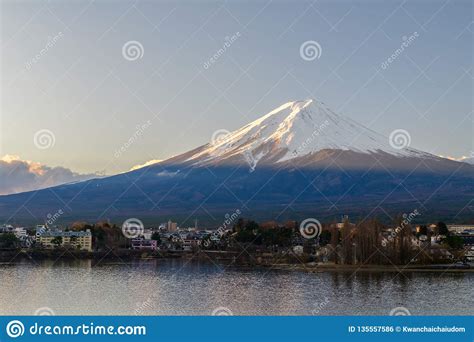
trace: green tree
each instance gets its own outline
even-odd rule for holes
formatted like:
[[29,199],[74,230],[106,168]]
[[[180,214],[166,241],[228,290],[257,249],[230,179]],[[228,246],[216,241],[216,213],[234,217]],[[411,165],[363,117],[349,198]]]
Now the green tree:
[[261,245],[262,241],[261,230],[258,224],[254,221],[248,221],[242,229],[238,230],[237,231],[236,239],[238,242],[247,243],[252,243],[256,245]]
[[406,222],[403,217],[404,216],[398,215],[395,222],[396,223],[394,243],[393,245],[394,249],[393,259],[392,261],[394,264],[405,265],[411,261],[412,257],[412,248],[411,243],[412,233],[411,224]]
[[58,236],[54,238],[51,241],[51,243],[57,247],[58,247],[62,244],[63,240],[64,239],[60,236]]
[[353,230],[348,219],[346,218],[345,218],[343,223],[343,227],[341,229],[341,240],[342,250],[344,262],[346,264],[353,264],[355,261],[353,257],[353,241],[354,237]]
[[202,249],[211,249],[212,242],[210,238],[211,235],[209,234],[205,236],[204,237],[201,242],[201,245]]
[[464,240],[459,236],[451,235],[442,241],[446,244],[451,248],[454,249],[462,249],[464,245]]
[[330,244],[331,250],[330,259],[336,264],[340,263],[339,262],[338,253],[338,245],[340,241],[341,235],[341,234],[337,227],[335,223],[331,226],[331,237]]
[[439,235],[443,235],[447,236],[450,235],[447,225],[443,222],[442,223],[441,221],[437,223],[437,230]]
[[285,247],[290,246],[292,241],[293,231],[289,229],[282,227],[278,227],[276,228],[272,228],[261,231],[262,243],[266,246],[273,246],[277,245],[281,247]]
[[419,230],[417,234],[417,238],[418,237],[421,235],[426,235],[427,237],[428,233],[428,227],[425,225],[420,225]]
[[16,247],[19,241],[19,239],[12,233],[6,233],[4,234],[0,234],[0,246],[4,248],[12,248]]
[[319,240],[319,242],[321,246],[326,246],[329,242],[330,244],[331,238],[331,232],[328,230],[323,230],[320,235]]
[[151,237],[151,239],[157,241],[157,244],[160,244],[161,242],[161,238],[159,233],[158,232],[154,232]]
[[244,229],[245,224],[245,220],[243,218],[239,218],[233,228],[234,232],[238,232]]

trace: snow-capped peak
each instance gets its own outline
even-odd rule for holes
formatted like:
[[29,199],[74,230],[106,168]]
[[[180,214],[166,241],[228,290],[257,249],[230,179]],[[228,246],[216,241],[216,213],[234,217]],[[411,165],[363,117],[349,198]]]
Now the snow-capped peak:
[[397,149],[391,146],[389,139],[361,125],[346,117],[335,113],[323,103],[312,99],[307,100],[287,102],[267,114],[235,131],[228,133],[217,134],[210,143],[197,150],[193,155],[187,157],[187,161],[201,163],[226,161],[251,157],[252,161],[256,164],[261,160],[274,163],[283,162],[318,152],[322,150],[339,150],[352,151],[360,153],[373,153],[384,152],[398,157],[419,155],[424,153],[409,148]]

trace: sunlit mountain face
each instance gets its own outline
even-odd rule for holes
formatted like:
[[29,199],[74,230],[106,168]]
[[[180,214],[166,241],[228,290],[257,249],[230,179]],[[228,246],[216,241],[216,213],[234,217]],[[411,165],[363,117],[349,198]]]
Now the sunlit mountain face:
[[184,226],[193,224],[194,218],[211,226],[219,226],[226,214],[240,210],[242,216],[262,220],[304,219],[310,216],[328,220],[347,214],[359,219],[377,215],[386,220],[397,214],[409,213],[415,209],[432,220],[439,219],[461,222],[473,216],[472,208],[469,204],[474,193],[474,167],[468,164],[446,159],[408,147],[409,137],[402,132],[386,137],[334,112],[323,103],[315,100],[305,100],[286,103],[258,119],[233,132],[217,131],[209,143],[175,157],[123,174],[14,195],[0,197],[0,219],[29,222],[46,217],[60,208],[66,213],[59,219],[65,222],[80,220],[94,221],[106,219],[119,222],[130,217],[137,217],[146,222],[153,223],[172,218]]

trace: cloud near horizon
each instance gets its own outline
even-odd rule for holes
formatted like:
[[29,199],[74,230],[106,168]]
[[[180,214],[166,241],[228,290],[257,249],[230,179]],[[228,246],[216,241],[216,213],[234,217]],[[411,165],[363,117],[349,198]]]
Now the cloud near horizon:
[[79,174],[67,168],[61,167],[52,167],[36,162],[26,160],[22,160],[19,156],[11,155],[5,155],[0,160],[0,195],[4,195],[41,189],[67,183],[86,180],[89,179],[99,177],[97,174]]

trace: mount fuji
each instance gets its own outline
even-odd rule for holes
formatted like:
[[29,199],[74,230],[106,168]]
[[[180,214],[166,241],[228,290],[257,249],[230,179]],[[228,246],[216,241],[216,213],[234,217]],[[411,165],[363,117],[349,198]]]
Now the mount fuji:
[[[351,152],[364,160],[368,157],[383,159],[387,157],[398,158],[399,167],[403,167],[402,158],[418,158],[441,161],[442,159],[433,155],[398,145],[410,137],[402,132],[398,138],[403,140],[397,143],[397,136],[391,145],[389,139],[347,118],[333,112],[324,103],[311,100],[286,103],[260,118],[233,132],[219,132],[210,143],[167,161],[173,163],[186,163],[196,166],[207,166],[229,164],[238,164],[244,161],[253,163],[252,168],[258,165],[269,166],[297,165],[309,167],[319,164],[332,155],[329,151],[346,152]],[[357,167],[357,163],[346,167],[353,168]]]
[[177,220],[182,226],[191,225],[195,218],[206,224],[218,226],[227,214],[240,210],[242,216],[262,220],[296,220],[313,217],[323,220],[334,220],[344,213],[360,219],[377,215],[386,220],[398,214],[411,212],[416,209],[430,221],[438,220],[461,221],[472,219],[472,200],[474,193],[474,166],[446,159],[408,147],[410,140],[408,132],[396,129],[389,138],[330,110],[324,103],[313,100],[287,102],[258,119],[234,131],[219,130],[214,134],[210,143],[158,163],[123,174],[14,195],[0,196],[0,220],[11,222],[36,222],[62,209],[65,214],[59,218],[58,223],[66,223],[78,220],[94,221],[108,219],[118,222],[133,216],[151,224],[170,219]]

